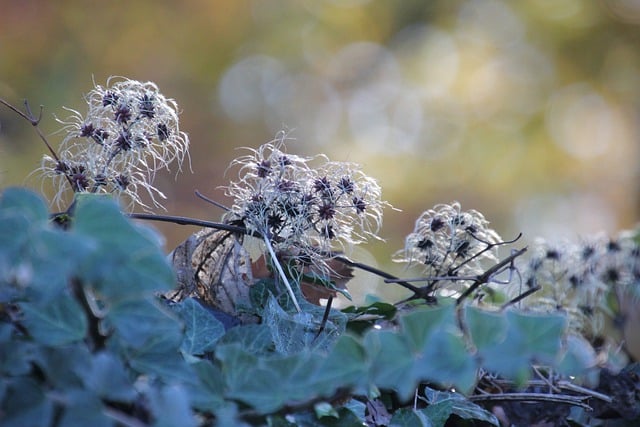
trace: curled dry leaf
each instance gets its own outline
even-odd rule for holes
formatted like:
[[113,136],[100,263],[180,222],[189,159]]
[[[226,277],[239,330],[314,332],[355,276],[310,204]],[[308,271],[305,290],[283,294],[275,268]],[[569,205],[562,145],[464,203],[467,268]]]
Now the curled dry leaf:
[[[329,259],[326,264],[329,269],[329,280],[334,289],[328,287],[321,283],[314,283],[313,281],[301,280],[301,290],[306,299],[310,302],[314,304],[320,305],[320,300],[336,296],[338,292],[350,298],[346,285],[353,277],[353,268],[334,259]],[[304,277],[321,277],[320,273],[315,271],[315,266],[310,266],[304,269]]]
[[239,319],[241,323],[254,323],[257,319],[253,315],[243,312],[242,307],[249,307],[249,288],[253,282],[250,256],[242,244],[242,237],[229,231],[204,229],[192,235],[175,249],[169,256],[177,274],[178,288],[167,297],[177,302],[188,297],[196,297],[209,306]]
[[[313,304],[321,305],[321,300],[336,296],[338,292],[349,297],[346,285],[353,277],[353,268],[345,264],[334,259],[330,259],[326,261],[326,266],[328,271],[328,281],[326,277],[327,273],[319,272],[319,268],[311,264],[304,267],[302,272],[296,272],[300,280],[300,285],[301,291],[307,301]],[[252,269],[254,280],[273,277],[273,273],[268,266],[263,255],[253,263]],[[288,256],[278,253],[279,261],[285,265],[288,261]]]

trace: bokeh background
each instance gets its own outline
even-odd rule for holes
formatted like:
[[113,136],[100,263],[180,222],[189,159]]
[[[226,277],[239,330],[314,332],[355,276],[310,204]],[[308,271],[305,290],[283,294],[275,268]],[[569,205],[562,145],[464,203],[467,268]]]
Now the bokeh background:
[[[45,108],[41,127],[54,145],[61,139],[54,116],[65,117],[64,106],[84,111],[82,95],[114,74],[157,83],[164,94],[177,100],[182,110],[181,126],[190,136],[192,173],[161,175],[156,184],[167,196],[167,213],[216,220],[223,212],[193,196],[195,188],[224,204],[225,168],[241,146],[257,146],[284,129],[293,140],[288,145],[290,151],[309,156],[322,151],[335,160],[356,161],[383,186],[385,199],[403,211],[387,210],[382,235],[387,239],[355,254],[358,258],[402,275],[402,267],[389,263],[390,254],[400,249],[418,214],[437,203],[461,201],[463,208],[481,210],[505,239],[523,231],[525,242],[537,236],[556,239],[634,227],[639,216],[640,0],[295,0],[217,0],[67,1],[0,0],[0,97],[19,106],[24,98]],[[38,166],[45,148],[29,124],[5,108],[0,108],[0,187],[17,184],[40,188],[38,180],[26,177]],[[190,227],[158,224],[170,250],[194,230]]]

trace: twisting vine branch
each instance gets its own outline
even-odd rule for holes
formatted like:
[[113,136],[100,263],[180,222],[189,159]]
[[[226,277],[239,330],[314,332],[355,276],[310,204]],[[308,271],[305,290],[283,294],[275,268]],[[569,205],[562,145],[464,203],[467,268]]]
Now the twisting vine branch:
[[246,235],[258,238],[263,238],[258,232],[251,232],[244,227],[239,225],[197,219],[188,217],[164,215],[137,213],[128,214],[129,218],[153,221],[173,223],[179,225],[189,225],[228,231]]
[[480,275],[475,279],[473,284],[462,293],[455,303],[459,305],[462,301],[479,287],[483,284],[488,283],[491,278],[496,274],[500,273],[504,268],[508,266],[512,266],[514,259],[520,256],[526,252],[527,248],[526,247],[512,253],[512,254],[490,268],[484,273]]
[[[179,225],[189,225],[222,230],[234,232],[262,239],[263,238],[259,233],[248,231],[245,227],[238,225],[196,219],[187,217],[139,213],[132,213],[127,216],[136,219],[173,223]],[[368,265],[358,262],[353,261],[344,256],[329,253],[325,253],[318,251],[318,255],[330,257],[348,266],[360,269],[376,275],[404,287],[418,295],[422,293],[420,288],[402,280],[393,275]]]
[[[40,110],[37,119],[34,115],[31,110],[28,100],[24,99],[24,112],[3,99],[0,97],[0,104],[4,105],[11,110],[27,121],[32,125],[54,159],[58,162],[61,162],[56,152],[52,147],[45,136],[39,128],[39,124],[42,118],[44,106],[40,105]],[[73,184],[70,178],[66,176],[68,182],[73,188]]]
[[404,280],[400,279],[393,275],[381,270],[363,263],[353,261],[343,256],[335,256],[334,259],[348,266],[360,269],[368,272],[383,278],[387,281],[395,283],[417,294],[420,293],[420,288],[413,285]]
[[560,394],[527,393],[500,393],[498,394],[474,395],[467,398],[473,402],[496,402],[513,401],[536,402],[551,402],[576,406],[578,406],[590,411],[593,409],[587,404],[583,402],[589,398],[589,396],[575,396]]
[[[408,282],[415,281],[440,280],[471,280],[475,282],[458,298],[458,304],[482,284],[486,283],[496,274],[512,263],[514,259],[522,255],[528,249],[524,248],[515,252],[479,276],[462,277],[454,276],[432,278],[434,277],[402,279],[384,271],[363,263],[354,261],[344,256],[319,251],[318,255],[332,258],[348,266],[365,271],[383,278],[385,282],[397,284],[414,293],[408,300],[423,299],[428,302],[433,302],[434,298],[430,295],[432,287],[418,287]],[[197,219],[188,217],[139,213],[130,213],[129,217],[137,219],[164,222],[168,222],[180,225],[189,225],[235,232],[262,239],[263,238],[259,233],[249,231],[243,226],[231,224]],[[531,289],[526,294],[518,297],[507,304],[512,304],[536,291]],[[516,239],[502,243],[507,244],[519,240],[520,234]]]
[[[496,275],[508,269],[514,268],[513,265],[514,260],[526,252],[526,247],[515,251],[505,258],[481,274],[468,276],[461,276],[453,274],[442,276],[431,276],[408,278],[385,277],[385,282],[399,284],[414,292],[414,295],[406,300],[425,298],[432,294],[435,284],[442,281],[468,281],[473,283],[457,298],[456,304],[458,305],[467,297],[482,285],[488,283]],[[477,258],[482,254],[490,250],[495,247],[514,243],[521,238],[522,233],[519,233],[517,237],[511,240],[494,243],[485,242],[474,236],[477,240],[487,245],[486,248],[470,257],[449,273],[454,273],[462,266]],[[504,305],[512,304],[536,291],[533,289]],[[417,287],[409,284],[408,282],[431,282],[423,287]]]

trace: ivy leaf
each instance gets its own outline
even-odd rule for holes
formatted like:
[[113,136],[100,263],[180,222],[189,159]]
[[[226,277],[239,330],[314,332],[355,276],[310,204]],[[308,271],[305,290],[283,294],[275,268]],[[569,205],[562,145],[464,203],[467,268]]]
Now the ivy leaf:
[[158,237],[148,229],[134,224],[120,212],[117,204],[108,197],[88,194],[78,196],[78,202],[73,230],[78,235],[95,242],[96,249],[82,266],[82,276],[86,282],[94,284],[99,293],[109,299],[117,301],[139,296],[172,289],[175,284],[175,277],[172,269],[161,250]]
[[[183,383],[191,382],[194,374],[191,366],[187,364],[182,356],[177,352],[164,351],[166,352],[156,351],[154,347],[147,347],[141,351],[136,353],[130,353],[127,357],[132,368],[141,373],[158,377],[168,382]],[[162,337],[157,339],[162,342]]]
[[397,307],[391,304],[378,301],[366,306],[350,306],[343,309],[342,312],[357,315],[372,315],[379,316],[383,319],[390,320],[394,317],[397,311]]
[[454,399],[451,409],[452,413],[463,419],[483,421],[495,426],[500,426],[498,419],[492,413],[476,404],[461,396],[457,399]]
[[421,412],[427,416],[431,422],[434,427],[444,427],[447,421],[451,416],[453,412],[453,400],[449,400],[431,404],[426,408],[422,409]]
[[338,418],[338,414],[335,408],[330,403],[326,402],[319,402],[314,405],[313,410],[314,413],[317,418],[330,417],[334,418]]
[[24,294],[26,289],[30,284],[34,276],[33,271],[34,267],[28,258],[24,253],[29,234],[29,222],[24,216],[14,212],[8,212],[3,209],[0,213],[0,256],[0,302],[11,302],[24,299]]
[[373,329],[366,333],[363,339],[363,344],[370,359],[370,366],[369,373],[373,384],[381,388],[395,389],[403,400],[410,397],[417,384],[418,380],[413,374],[413,364],[414,366],[413,354],[405,340],[397,333],[385,330],[380,331]]
[[558,365],[558,371],[565,375],[578,377],[585,376],[594,377],[590,383],[596,383],[599,369],[596,368],[598,363],[596,353],[592,346],[584,337],[571,334],[566,337],[566,350],[561,360]]
[[[286,418],[282,417],[268,416],[268,427],[296,427],[300,426],[309,427],[343,427],[366,426],[364,418],[360,418],[351,411],[344,407],[336,409],[322,408],[318,411],[317,404],[314,412],[300,412],[287,414]],[[332,407],[327,402],[323,404]]]
[[59,297],[61,291],[67,288],[72,277],[76,273],[78,266],[93,250],[91,243],[70,233],[48,227],[35,231],[27,246],[27,255],[32,267],[32,278],[28,294],[32,301],[48,302]]
[[48,209],[46,203],[42,197],[35,192],[18,187],[10,187],[3,190],[0,196],[0,212],[7,212],[12,211],[18,213],[30,223],[37,224],[43,224],[48,222]]
[[7,273],[16,267],[16,262],[24,263],[19,257],[24,256],[24,252],[29,236],[30,223],[26,217],[18,212],[8,212],[4,210],[0,212],[0,241],[3,243],[0,246],[0,257],[2,277],[3,281],[10,283],[12,280]]
[[299,313],[289,313],[284,310],[273,295],[269,295],[267,302],[262,314],[264,323],[269,327],[275,347],[277,352],[284,354],[293,354],[310,347],[318,349],[328,349],[339,335],[344,331],[346,318],[341,312],[332,312],[328,319],[322,334],[317,337],[324,309],[307,303],[302,302],[303,311]]
[[30,302],[19,303],[24,315],[24,324],[35,341],[45,345],[56,346],[67,344],[83,339],[87,333],[88,325],[86,316],[82,308],[78,302],[67,294],[60,294],[57,298],[43,305]]
[[130,366],[139,372],[182,381],[188,381],[193,374],[180,354],[179,349],[183,339],[182,326],[177,318],[152,299],[126,301],[112,307],[105,320],[108,324],[112,326],[115,332],[109,339],[110,345],[128,359]]
[[99,396],[109,400],[120,402],[130,402],[134,399],[136,395],[130,380],[129,375],[124,366],[121,359],[116,357],[113,353],[103,351],[94,355],[90,363],[90,370],[83,372],[82,378],[87,389],[93,391]]
[[414,351],[420,351],[425,348],[429,340],[431,333],[448,325],[455,325],[455,306],[452,304],[442,306],[417,309],[405,315],[400,318],[401,329],[409,344],[410,348]]
[[143,347],[146,341],[154,339],[161,335],[169,348],[178,348],[182,340],[182,327],[178,319],[154,299],[147,298],[142,300],[133,300],[122,302],[112,307],[107,314],[105,321],[114,328],[116,333],[112,338],[122,340],[124,345],[137,348]]
[[274,281],[271,279],[259,279],[250,287],[249,292],[250,305],[258,310],[258,314],[262,315],[262,311],[266,303],[273,293],[276,292],[276,287]]
[[218,341],[218,345],[237,343],[246,351],[255,355],[261,355],[272,354],[274,347],[270,328],[263,324],[249,324],[232,328]]
[[453,385],[457,388],[466,392],[471,391],[476,381],[476,363],[469,353],[462,338],[461,333],[442,328],[431,335],[416,364],[414,375],[418,378],[435,382],[445,385]]
[[427,416],[423,412],[414,410],[409,408],[401,408],[395,412],[390,422],[389,427],[432,427],[433,425]]
[[419,381],[426,380],[454,386],[463,390],[469,390],[473,387],[476,377],[476,365],[463,340],[462,334],[457,325],[455,306],[451,304],[440,307],[417,310],[401,318],[402,332],[415,349],[414,371],[412,375]]
[[190,408],[188,394],[185,388],[180,385],[174,384],[155,388],[149,389],[146,394],[150,402],[153,415],[156,421],[154,425],[160,427],[171,427],[175,426],[194,427],[197,425],[195,417]]
[[425,393],[429,406],[421,410],[429,417],[434,427],[444,427],[447,420],[454,414],[463,419],[484,421],[492,425],[499,426],[499,422],[495,416],[490,412],[468,400],[463,395],[456,393],[436,391],[427,387]]
[[418,383],[424,381],[440,382],[446,385],[452,384],[461,389],[469,391],[476,382],[476,362],[469,352],[457,324],[454,305],[433,308],[419,309],[400,317],[400,330],[396,332],[371,330],[365,334],[364,344],[371,359],[371,376],[376,387],[396,389],[401,399],[408,399]]
[[[85,193],[77,194],[77,207],[76,207],[74,228],[78,233],[90,235],[98,239],[102,242],[110,244],[114,247],[127,246],[134,252],[140,249],[145,249],[149,247],[157,247],[162,241],[158,235],[149,228],[134,223],[122,213],[119,206],[111,196]],[[131,232],[130,239],[123,241],[124,232]]]
[[[265,413],[273,412],[287,402],[290,397],[283,386],[288,382],[288,378],[280,377],[276,371],[269,368],[265,362],[261,363],[262,359],[245,351],[237,343],[228,345],[219,345],[216,351],[216,356],[222,364],[222,370],[228,387],[227,396],[240,400],[254,407],[257,411]],[[301,359],[300,355],[284,358],[271,364],[282,363],[282,360],[291,361],[290,368],[295,369],[296,358]],[[277,383],[277,387],[272,386]]]
[[348,402],[343,405],[345,409],[346,409],[353,413],[358,419],[364,423],[366,414],[367,406],[366,404],[358,400],[352,398]]
[[27,339],[17,339],[14,335],[14,326],[7,323],[0,323],[0,348],[11,348],[11,351],[0,351],[0,374],[6,374],[14,376],[26,375],[31,371],[33,362],[39,345]]
[[90,367],[91,353],[83,341],[69,345],[54,347],[40,347],[36,357],[36,363],[46,377],[49,384],[59,389],[73,389],[82,388],[83,384],[83,379]]
[[187,364],[185,360],[174,345],[173,339],[168,340],[161,335],[148,340],[140,348],[128,348],[123,352],[123,356],[128,360],[128,364],[135,370],[140,373],[159,377],[168,382],[187,382],[192,381],[194,373],[190,365]]
[[41,427],[47,427],[53,425],[53,413],[54,407],[53,402],[46,397],[42,388],[34,379],[23,377],[16,377],[9,382],[3,401],[1,402],[2,418],[2,423],[3,427],[22,427],[26,426]]
[[476,348],[481,351],[500,344],[506,338],[507,328],[507,321],[503,313],[485,310],[473,306],[467,305],[464,309],[466,324],[468,330],[472,341]]
[[[347,328],[354,333],[361,335],[367,330],[373,326],[377,321],[382,319],[389,320],[393,319],[398,309],[394,305],[378,301],[366,306],[349,306],[342,310],[342,312],[347,314],[350,319],[347,325]],[[367,316],[364,321],[361,316]]]
[[72,235],[54,227],[49,223],[47,209],[42,199],[29,191],[18,189],[7,189],[0,197],[0,266],[0,281],[11,285],[0,290],[0,300],[8,301],[25,298],[17,296],[26,292],[31,300],[39,302],[48,301],[56,297],[67,285],[78,264],[90,249],[90,245]]
[[322,423],[320,425],[324,427],[343,427],[362,426],[366,425],[364,417],[358,417],[354,412],[344,406],[343,408],[337,408],[337,416],[334,418],[329,418],[325,417],[321,419]]
[[[218,345],[216,356],[220,360],[228,389],[227,396],[241,401],[253,407],[257,412],[265,414],[276,411],[284,405],[309,400],[313,398],[330,396],[339,388],[352,386],[356,375],[362,376],[361,366],[355,370],[353,360],[359,357],[351,352],[361,353],[362,351],[352,340],[347,339],[339,345],[340,347],[335,356],[324,356],[305,351],[296,354],[285,356],[259,357],[247,352],[237,344]],[[340,355],[347,355],[352,361],[343,365],[337,362]]]
[[515,311],[508,311],[506,314],[510,327],[508,338],[519,339],[523,350],[530,353],[537,363],[554,363],[561,348],[562,339],[567,325],[567,321],[566,316],[550,314],[546,315],[541,315],[522,313]]
[[270,295],[263,313],[263,318],[266,325],[270,328],[274,344],[277,352],[284,354],[293,354],[301,351],[311,344],[315,336],[313,317],[311,313],[303,312],[292,314],[285,312],[280,306],[274,297]]
[[553,314],[539,314],[523,313],[515,311],[508,311],[505,316],[507,323],[507,332],[503,341],[480,350],[480,354],[487,369],[502,375],[519,383],[524,383],[530,375],[530,365],[535,362],[555,365],[561,348],[562,337],[566,328],[566,320],[565,316]]
[[197,359],[198,360],[190,365],[195,373],[194,381],[185,382],[185,386],[189,393],[191,403],[194,407],[204,411],[211,411],[220,408],[224,403],[224,397],[225,379],[220,369],[209,360]]
[[107,417],[104,413],[104,406],[100,399],[96,395],[85,390],[77,390],[77,389],[64,394],[65,406],[61,418],[58,425],[61,427],[92,426],[99,427],[113,427],[113,420]]
[[350,385],[351,387],[360,386],[364,389],[366,387],[367,365],[365,358],[365,351],[362,346],[355,338],[348,335],[342,335],[337,340],[328,355],[320,359],[318,370],[319,375],[317,381],[325,384],[323,388],[332,389],[337,384]]
[[181,349],[188,354],[197,355],[201,355],[214,349],[216,343],[225,333],[224,325],[218,320],[204,307],[199,302],[192,298],[188,298],[178,303],[171,306],[172,310],[181,318],[185,325],[185,329],[184,338],[182,342]]

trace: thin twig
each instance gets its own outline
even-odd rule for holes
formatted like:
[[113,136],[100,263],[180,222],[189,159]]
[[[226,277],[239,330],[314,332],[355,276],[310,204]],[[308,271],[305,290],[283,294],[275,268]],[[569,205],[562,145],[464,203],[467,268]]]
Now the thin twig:
[[109,418],[126,427],[146,427],[148,424],[117,410],[109,407],[105,407],[102,411],[103,414]]
[[503,304],[500,309],[503,310],[510,306],[510,305],[514,304],[541,289],[541,285],[537,285],[521,294],[509,301]]
[[40,113],[37,119],[32,113],[27,100],[24,101],[25,109],[26,113],[21,111],[17,108],[0,97],[0,102],[26,120],[35,128],[38,134],[45,144],[53,157],[56,161],[60,161],[57,155],[42,132],[40,130],[38,126],[41,120],[44,106],[40,105]]
[[385,283],[413,282],[441,281],[445,280],[454,281],[473,281],[477,280],[478,276],[429,276],[427,277],[401,278],[389,279],[384,280]]
[[331,309],[332,304],[333,300],[333,296],[329,295],[325,308],[321,322],[320,328],[319,328],[314,337],[312,342],[316,342],[314,341],[319,337],[326,327]]
[[469,295],[476,289],[483,284],[488,282],[492,276],[504,268],[504,267],[513,262],[513,260],[523,254],[527,251],[526,247],[521,249],[514,252],[510,255],[495,265],[490,268],[477,278],[475,282],[461,294],[455,303],[458,305]]
[[[566,380],[558,380],[553,383],[556,388],[571,391],[596,398],[608,403],[612,403],[613,399],[609,396],[604,394],[572,383]],[[503,385],[509,387],[513,386],[513,382],[511,381],[499,379],[488,379],[491,383],[491,385],[502,390]],[[548,380],[530,380],[526,382],[526,387],[537,387],[549,384]]]
[[390,283],[395,283],[410,290],[417,295],[421,294],[420,293],[420,288],[410,284],[406,280],[400,279],[395,276],[371,266],[358,262],[353,261],[343,256],[337,256],[332,258],[348,266],[357,268],[363,270],[379,276],[385,279],[385,283],[388,279]]
[[489,401],[493,402],[498,401],[521,401],[544,402],[552,402],[577,406],[589,410],[593,409],[583,401],[590,398],[590,396],[575,396],[555,394],[531,393],[501,393],[499,394],[477,395],[470,396],[467,398],[471,401]]
[[[421,288],[411,286],[415,289],[412,289],[406,286],[407,282],[438,281],[447,280],[454,281],[473,281],[474,283],[458,298],[457,303],[458,304],[478,287],[483,284],[488,282],[491,278],[494,275],[502,270],[516,258],[522,255],[528,249],[525,247],[513,253],[480,275],[474,276],[433,276],[409,278],[400,278],[390,277],[385,279],[385,283],[405,283],[405,287],[412,290],[417,294],[420,294]],[[516,241],[520,236],[519,236],[512,241]],[[503,243],[510,243],[511,241]]]
[[200,192],[197,190],[193,191],[197,197],[205,201],[206,202],[211,204],[227,212],[231,210],[231,209],[212,199],[204,195]]
[[[46,137],[39,128],[39,124],[42,118],[43,110],[44,107],[41,104],[39,114],[37,119],[33,114],[27,100],[24,100],[25,112],[21,111],[17,108],[0,97],[0,103],[4,105],[29,122],[35,129],[41,140],[43,141],[53,158],[59,163],[60,159],[55,151],[51,146],[48,141]],[[73,183],[68,175],[64,174],[72,189],[73,187]]]
[[591,396],[595,398],[599,399],[608,403],[612,403],[614,399],[609,396],[587,388],[577,385],[565,380],[560,380],[556,384],[559,388],[564,389]]
[[454,268],[449,271],[453,273],[480,256],[484,253],[494,248],[495,247],[507,245],[514,243],[522,237],[522,233],[520,233],[513,239],[505,241],[501,241],[496,243],[491,243],[483,240],[479,238],[472,233],[468,232],[472,237],[478,241],[487,245],[487,247],[470,257],[463,262],[458,265]]
[[[257,232],[251,232],[244,227],[236,225],[196,219],[187,217],[139,213],[128,214],[129,218],[174,223],[180,225],[189,225],[224,230],[243,234],[263,239],[263,236]],[[392,281],[413,292],[418,299],[423,296],[420,288],[400,279],[393,275],[368,265],[358,262],[353,261],[343,256],[336,256],[330,253],[320,253],[318,254],[328,256],[346,265],[366,271]]]
[[540,379],[540,381],[550,389],[550,392],[559,393],[560,389],[554,384],[552,379],[545,377],[545,376],[540,370],[537,366],[532,366],[532,369]]
[[262,238],[260,234],[251,232],[244,227],[231,224],[196,219],[187,217],[139,213],[128,213],[129,218],[165,222],[170,222],[179,225],[189,225],[207,228],[211,228],[233,232],[251,236],[253,237]]

